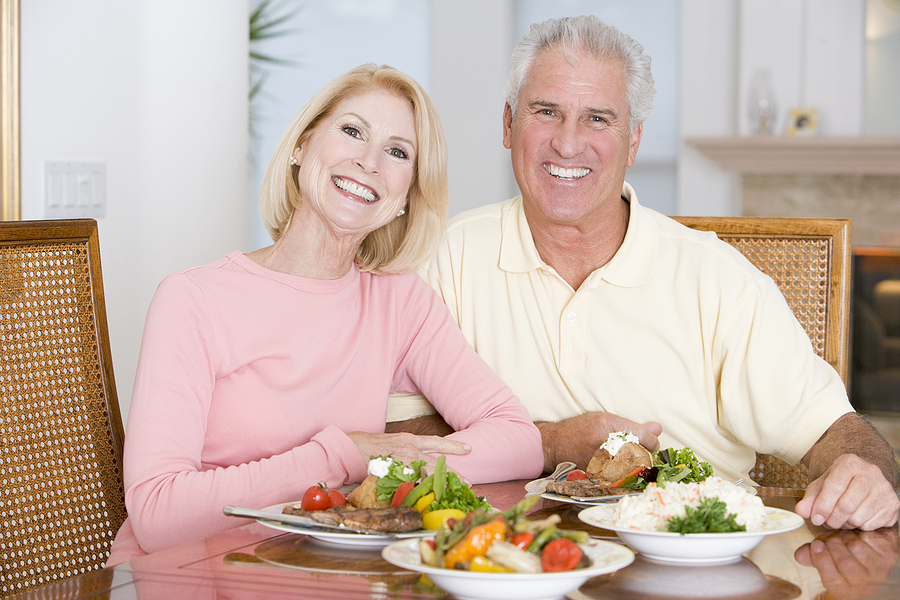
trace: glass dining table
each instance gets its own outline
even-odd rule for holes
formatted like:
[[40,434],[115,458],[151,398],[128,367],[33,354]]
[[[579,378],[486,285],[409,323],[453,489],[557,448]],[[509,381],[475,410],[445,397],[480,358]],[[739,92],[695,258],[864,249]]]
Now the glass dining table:
[[[392,565],[381,558],[380,548],[340,545],[298,534],[279,531],[252,520],[240,526],[200,541],[157,552],[112,568],[94,571],[11,597],[19,599],[156,599],[235,600],[305,598],[376,599],[427,599],[454,598],[419,574]],[[637,554],[633,563],[615,572],[590,578],[580,589],[565,596],[571,600],[606,599],[703,598],[818,599],[900,599],[900,545],[897,526],[872,532],[828,530],[805,521],[799,529],[765,537],[760,544],[733,563],[710,566],[679,565],[656,562]],[[529,517],[544,518],[557,513],[562,519],[559,528],[587,530],[593,537],[619,543],[615,533],[588,525],[577,518],[582,506],[543,498]],[[524,480],[473,486],[477,495],[485,495],[496,509],[510,508],[526,494]],[[758,488],[758,493],[766,505],[791,511],[804,491],[784,488]]]

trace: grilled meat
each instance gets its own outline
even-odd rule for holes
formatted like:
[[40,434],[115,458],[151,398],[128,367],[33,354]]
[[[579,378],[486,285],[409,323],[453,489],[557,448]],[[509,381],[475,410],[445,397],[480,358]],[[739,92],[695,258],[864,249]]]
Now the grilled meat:
[[568,481],[555,481],[547,483],[547,491],[562,495],[585,498],[590,497],[615,496],[633,493],[640,493],[642,490],[634,490],[619,488],[601,484],[598,480],[587,478],[587,479]]
[[301,509],[299,504],[285,506],[283,513],[306,517],[324,525],[336,527],[341,526],[351,530],[398,533],[422,529],[422,515],[414,507],[357,508],[350,505],[345,505],[317,511],[305,511]]

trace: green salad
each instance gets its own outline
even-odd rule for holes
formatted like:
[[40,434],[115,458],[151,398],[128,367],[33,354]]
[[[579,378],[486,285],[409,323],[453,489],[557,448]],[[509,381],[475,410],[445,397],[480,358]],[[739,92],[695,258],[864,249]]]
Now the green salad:
[[699,461],[690,448],[683,448],[679,450],[670,448],[653,453],[653,466],[644,470],[636,476],[627,477],[623,483],[617,487],[639,490],[645,489],[648,483],[654,482],[662,486],[669,482],[701,482],[714,474],[712,466],[707,462]]

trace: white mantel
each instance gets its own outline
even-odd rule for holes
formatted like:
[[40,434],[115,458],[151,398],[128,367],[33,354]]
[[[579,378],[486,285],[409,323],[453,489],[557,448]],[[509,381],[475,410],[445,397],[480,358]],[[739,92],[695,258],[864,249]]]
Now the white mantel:
[[745,137],[703,137],[687,138],[687,144],[694,147],[724,170],[744,174],[838,175],[900,175],[900,137],[840,136],[797,137],[761,136]]

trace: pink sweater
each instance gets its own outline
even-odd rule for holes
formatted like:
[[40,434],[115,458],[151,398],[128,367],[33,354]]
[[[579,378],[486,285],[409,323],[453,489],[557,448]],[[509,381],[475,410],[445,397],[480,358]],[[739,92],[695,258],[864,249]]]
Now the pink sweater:
[[258,508],[300,499],[306,488],[320,481],[333,488],[365,478],[366,462],[344,431],[384,432],[388,393],[421,391],[457,431],[450,437],[473,446],[470,455],[447,457],[448,466],[473,483],[539,476],[543,465],[540,434],[513,393],[470,348],[443,303],[417,275],[374,275],[353,269],[339,280],[313,280],[272,272],[237,251],[209,265],[174,274],[162,281],[150,306],[144,332],[125,440],[125,478],[127,518],[114,541],[110,564],[243,525],[247,522],[222,514],[224,504]]

